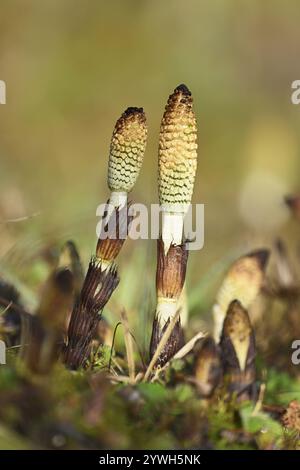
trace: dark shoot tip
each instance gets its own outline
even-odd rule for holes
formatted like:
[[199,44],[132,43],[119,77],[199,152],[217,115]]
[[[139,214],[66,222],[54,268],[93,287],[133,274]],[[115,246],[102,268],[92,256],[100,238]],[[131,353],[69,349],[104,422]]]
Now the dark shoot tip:
[[72,273],[69,269],[65,268],[67,269],[61,269],[56,273],[55,278],[55,282],[60,291],[67,294],[72,293],[74,285],[74,277]]
[[142,107],[129,107],[124,111],[123,115],[126,116],[134,115],[139,114],[144,114],[144,111]]
[[293,196],[285,196],[284,200],[285,204],[290,208],[294,208],[293,207],[297,198]]
[[249,253],[249,255],[247,256],[251,257],[256,258],[259,264],[261,269],[264,271],[268,262],[270,254],[270,251],[266,249],[259,249]]
[[285,203],[290,210],[293,215],[299,220],[300,216],[300,195],[298,194],[297,194],[293,196],[286,196],[284,200],[285,202]]
[[191,96],[191,93],[187,86],[185,84],[181,84],[175,88],[174,93],[179,92],[180,92],[184,95],[187,96]]

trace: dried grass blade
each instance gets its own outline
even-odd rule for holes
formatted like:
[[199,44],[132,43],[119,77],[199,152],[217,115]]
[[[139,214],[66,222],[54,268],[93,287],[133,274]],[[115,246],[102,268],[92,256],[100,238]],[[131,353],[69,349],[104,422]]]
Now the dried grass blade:
[[173,359],[180,359],[182,358],[192,350],[196,341],[199,339],[203,338],[208,334],[205,332],[199,332],[190,340],[174,355]]
[[160,341],[147,369],[143,380],[144,382],[147,381],[160,355],[168,341],[180,315],[180,311],[179,309],[171,320]]

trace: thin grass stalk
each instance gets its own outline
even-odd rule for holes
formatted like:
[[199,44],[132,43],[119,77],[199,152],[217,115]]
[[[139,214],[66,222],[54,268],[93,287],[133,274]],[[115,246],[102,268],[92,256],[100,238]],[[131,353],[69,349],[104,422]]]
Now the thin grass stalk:
[[201,339],[206,337],[207,335],[207,333],[203,332],[199,332],[192,338],[175,354],[173,358],[174,360],[183,358],[185,356],[193,349],[196,342]]
[[124,335],[126,351],[128,367],[130,380],[131,383],[134,383],[135,377],[135,364],[134,357],[133,342],[131,333],[129,329],[129,324],[127,315],[125,310],[123,309],[121,312],[121,319],[124,330]]
[[160,368],[156,368],[155,371],[153,378],[152,377],[151,382],[155,382],[159,377],[161,373],[168,369],[168,368],[171,364],[171,362],[183,358],[191,352],[194,346],[197,341],[198,340],[206,337],[206,333],[199,332],[180,349],[179,350],[170,361],[165,364]]

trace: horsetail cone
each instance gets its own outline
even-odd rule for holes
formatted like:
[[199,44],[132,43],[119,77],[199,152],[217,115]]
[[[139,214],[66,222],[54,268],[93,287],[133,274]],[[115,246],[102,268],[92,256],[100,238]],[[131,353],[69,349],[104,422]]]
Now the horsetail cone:
[[146,120],[145,114],[143,108],[129,107],[121,116],[116,123],[111,140],[108,167],[108,186],[112,193],[110,199],[110,203],[116,206],[125,205],[127,198],[127,194],[132,190],[140,171],[146,146],[147,133]]
[[193,109],[193,101],[190,90],[184,85],[179,85],[169,97],[161,123],[159,142],[159,156],[158,161],[159,173],[158,177],[159,183],[159,198],[160,204],[163,210],[163,239],[166,245],[167,250],[171,243],[178,244],[182,243],[183,218],[191,202],[197,165],[197,128],[195,115]]
[[190,204],[192,196],[197,164],[197,133],[196,120],[193,108],[193,102],[191,93],[185,85],[179,85],[170,96],[162,119],[160,132],[159,145],[159,199],[161,205],[169,207],[173,210],[174,205],[178,205],[180,211]]

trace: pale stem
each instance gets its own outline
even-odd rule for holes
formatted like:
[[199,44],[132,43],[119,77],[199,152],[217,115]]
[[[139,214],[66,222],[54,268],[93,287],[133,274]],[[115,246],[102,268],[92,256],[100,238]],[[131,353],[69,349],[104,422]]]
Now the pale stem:
[[159,297],[157,300],[156,315],[158,321],[161,328],[163,328],[167,321],[172,319],[175,316],[178,309],[177,302],[178,304],[178,299],[173,299],[163,298]]
[[166,212],[162,212],[162,239],[164,243],[164,247],[165,255],[169,249],[171,244],[176,245],[182,245],[183,230],[184,218],[184,213]]

